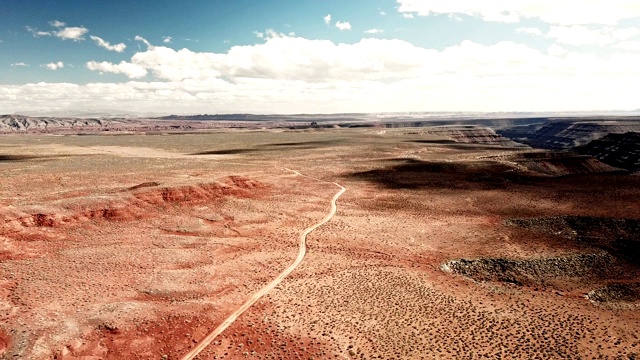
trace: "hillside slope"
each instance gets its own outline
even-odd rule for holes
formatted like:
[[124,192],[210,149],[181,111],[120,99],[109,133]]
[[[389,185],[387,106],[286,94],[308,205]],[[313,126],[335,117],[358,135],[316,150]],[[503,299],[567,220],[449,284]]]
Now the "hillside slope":
[[17,132],[35,130],[45,130],[55,128],[69,128],[88,127],[99,128],[105,126],[106,122],[116,123],[120,122],[116,120],[88,119],[74,118],[35,117],[19,115],[0,115],[0,131],[9,132]]
[[592,141],[585,145],[577,147],[573,149],[576,153],[592,156],[609,165],[626,169],[630,171],[640,171],[640,132],[629,132],[622,134],[609,134],[602,138]]
[[514,127],[507,129],[499,130],[498,134],[502,135],[515,141],[524,143],[533,147],[538,148],[558,150],[568,149],[586,144],[593,140],[604,137],[609,134],[619,134],[629,132],[640,132],[640,121],[636,120],[627,120],[623,121],[613,120],[591,121],[561,120],[548,121],[544,126],[534,125],[530,126]]

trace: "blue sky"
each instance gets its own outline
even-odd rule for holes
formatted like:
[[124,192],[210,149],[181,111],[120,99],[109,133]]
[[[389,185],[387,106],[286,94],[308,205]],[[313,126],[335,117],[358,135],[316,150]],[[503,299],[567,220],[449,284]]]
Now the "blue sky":
[[431,111],[515,111],[628,110],[640,108],[632,87],[640,78],[640,2],[628,0],[593,0],[588,3],[575,0],[478,1],[474,0],[326,0],[130,1],[56,1],[2,0],[0,10],[0,113],[27,111],[88,111],[194,113],[256,112],[261,113]]

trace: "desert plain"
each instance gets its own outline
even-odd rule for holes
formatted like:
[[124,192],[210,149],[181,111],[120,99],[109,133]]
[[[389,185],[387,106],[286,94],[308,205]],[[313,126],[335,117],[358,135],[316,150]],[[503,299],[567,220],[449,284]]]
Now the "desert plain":
[[181,359],[254,294],[268,284],[297,258],[300,234],[326,217],[341,186],[347,189],[337,200],[335,216],[307,236],[305,258],[282,282],[255,303],[196,356],[201,359],[636,359],[640,353],[639,270],[640,176],[624,173],[588,157],[560,155],[504,142],[467,143],[445,131],[426,131],[422,128],[317,129],[224,129],[187,133],[53,135],[49,134],[0,134],[0,359]]

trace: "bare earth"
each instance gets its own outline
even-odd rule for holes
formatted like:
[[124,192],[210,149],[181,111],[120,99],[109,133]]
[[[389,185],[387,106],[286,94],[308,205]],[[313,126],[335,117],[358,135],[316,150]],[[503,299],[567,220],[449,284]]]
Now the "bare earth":
[[[197,134],[50,136],[52,135],[0,135],[0,359],[181,359],[298,259],[304,229],[313,229],[306,237],[306,253],[295,269],[239,316],[194,358],[203,359],[352,359],[600,358],[635,359],[640,353],[640,295],[634,296],[640,274],[639,260],[640,176],[618,173],[593,159],[546,157],[541,152],[500,145],[455,143],[444,133],[435,135],[422,130],[369,128],[284,131],[223,130]],[[328,218],[339,189],[334,182],[349,189],[338,198],[334,217]]]

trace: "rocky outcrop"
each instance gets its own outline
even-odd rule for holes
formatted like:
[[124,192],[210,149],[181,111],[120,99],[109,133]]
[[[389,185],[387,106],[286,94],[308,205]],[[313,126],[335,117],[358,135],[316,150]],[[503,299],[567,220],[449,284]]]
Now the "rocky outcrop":
[[513,162],[535,174],[550,176],[562,176],[574,174],[584,174],[621,171],[621,169],[610,166],[593,157],[586,155],[578,155],[570,152],[547,151],[543,152],[533,152],[521,153],[508,157],[507,160]]
[[640,300],[640,283],[621,283],[617,284],[611,284],[601,288],[592,291],[587,294],[587,298],[594,302],[602,303],[609,302],[636,302]]
[[[148,119],[126,118],[79,118],[47,117],[35,117],[19,115],[0,115],[0,133],[4,134],[11,133],[27,133],[90,134],[100,134],[108,132],[151,132],[168,131],[172,132],[183,131],[188,131],[198,128],[213,128],[204,124],[195,122],[186,124],[186,122],[153,121]],[[214,123],[212,123],[213,127],[218,126]]]
[[41,117],[33,117],[18,115],[0,115],[0,131],[9,132],[17,132],[33,130],[43,130],[55,128],[69,128],[88,127],[99,128],[105,126],[105,120],[97,119],[63,118]]
[[616,276],[619,271],[619,261],[614,257],[604,252],[600,253],[581,254],[559,257],[520,260],[497,258],[486,258],[469,260],[465,259],[452,260],[440,265],[443,271],[462,275],[478,281],[495,281],[506,282],[521,285],[541,285],[558,278],[569,278],[593,276],[602,277]]
[[640,219],[601,218],[584,216],[557,216],[550,217],[519,219],[510,219],[506,224],[558,237],[578,248],[579,253],[548,257],[521,259],[495,258],[463,259],[451,260],[441,264],[441,269],[446,272],[461,275],[477,281],[502,282],[525,286],[531,286],[569,290],[581,289],[592,302],[634,302],[640,300],[640,285],[637,281],[640,271]]
[[70,199],[60,203],[60,207],[50,208],[44,208],[39,206],[5,207],[0,207],[0,234],[17,239],[30,239],[31,234],[27,231],[32,228],[56,228],[73,226],[90,220],[129,221],[152,216],[157,209],[169,206],[181,206],[192,205],[221,200],[228,197],[245,198],[259,196],[266,186],[259,181],[239,176],[229,176],[222,182],[206,183],[173,187],[157,187],[155,182],[145,183],[128,188],[124,193],[118,196],[104,197],[97,199],[80,198]]
[[466,126],[447,126],[427,127],[421,130],[416,134],[442,137],[454,143],[471,144],[498,145],[500,146],[513,147],[522,146],[498,134],[490,128],[472,125]]
[[617,167],[626,169],[633,172],[640,171],[640,132],[629,132],[622,134],[609,134],[602,138],[592,141],[585,145],[574,148],[573,151],[578,153],[592,156],[610,165]]
[[542,126],[538,125],[533,125],[518,127],[514,127],[498,130],[498,134],[516,141],[529,145],[534,148],[551,149],[557,150],[566,149],[570,149],[574,147],[584,145],[595,139],[599,139],[608,135],[635,131],[640,132],[640,120],[609,120],[591,121],[569,120],[550,120]]

